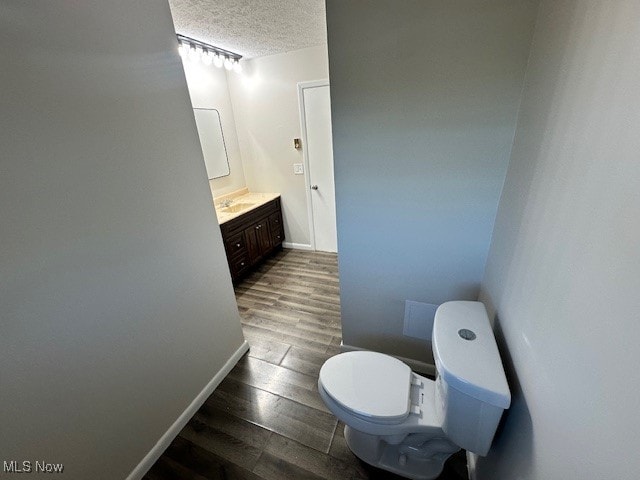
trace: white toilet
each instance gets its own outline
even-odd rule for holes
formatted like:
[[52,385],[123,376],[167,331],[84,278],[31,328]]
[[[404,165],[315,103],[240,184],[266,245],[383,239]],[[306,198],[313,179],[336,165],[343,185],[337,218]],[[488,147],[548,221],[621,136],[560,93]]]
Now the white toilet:
[[432,337],[433,351],[437,372],[436,381],[414,374],[407,365],[391,356],[365,351],[342,353],[327,360],[321,369],[318,383],[320,394],[327,406],[345,425],[346,443],[355,455],[370,465],[413,479],[434,479],[441,473],[445,460],[461,448],[483,456],[487,454],[503,411],[510,406],[510,393],[491,326],[484,306],[481,302],[455,301],[442,304],[436,312]]

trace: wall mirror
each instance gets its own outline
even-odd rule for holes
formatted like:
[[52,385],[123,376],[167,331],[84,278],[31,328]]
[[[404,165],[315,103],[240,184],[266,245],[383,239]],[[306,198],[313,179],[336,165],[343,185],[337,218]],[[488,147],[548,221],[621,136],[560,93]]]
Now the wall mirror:
[[219,112],[215,109],[194,108],[194,114],[204,158],[207,174],[209,179],[213,179],[230,175],[230,169]]

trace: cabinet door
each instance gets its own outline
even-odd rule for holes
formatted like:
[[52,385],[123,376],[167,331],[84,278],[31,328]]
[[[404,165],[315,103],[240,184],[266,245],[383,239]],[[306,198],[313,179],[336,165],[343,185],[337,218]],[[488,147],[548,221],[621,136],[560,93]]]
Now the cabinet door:
[[260,255],[267,253],[271,248],[271,235],[270,235],[268,219],[264,219],[258,223],[255,228],[259,245]]
[[247,252],[247,256],[249,264],[252,265],[259,259],[262,254],[259,243],[257,234],[258,230],[254,224],[244,230],[245,245]]

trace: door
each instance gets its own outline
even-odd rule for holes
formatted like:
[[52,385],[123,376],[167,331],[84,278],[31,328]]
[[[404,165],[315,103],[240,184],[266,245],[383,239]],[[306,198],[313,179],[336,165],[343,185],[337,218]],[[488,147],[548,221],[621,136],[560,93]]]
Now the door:
[[310,227],[313,247],[317,250],[331,252],[337,252],[337,238],[334,175],[330,105],[330,92],[328,82],[311,82],[299,84],[303,130],[303,147],[305,155],[310,204]]

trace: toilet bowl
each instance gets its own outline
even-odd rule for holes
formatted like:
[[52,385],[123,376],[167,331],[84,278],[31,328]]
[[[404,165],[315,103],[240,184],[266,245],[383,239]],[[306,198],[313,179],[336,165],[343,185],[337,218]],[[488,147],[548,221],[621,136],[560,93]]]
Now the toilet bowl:
[[443,303],[436,312],[432,340],[437,375],[435,381],[412,372],[408,366],[396,358],[380,353],[364,351],[342,353],[327,360],[321,368],[318,382],[319,392],[328,409],[345,424],[345,439],[352,452],[366,463],[412,479],[434,479],[440,474],[447,458],[461,448],[482,455],[487,453],[502,413],[510,404],[510,393],[491,327],[483,303],[466,301]]

